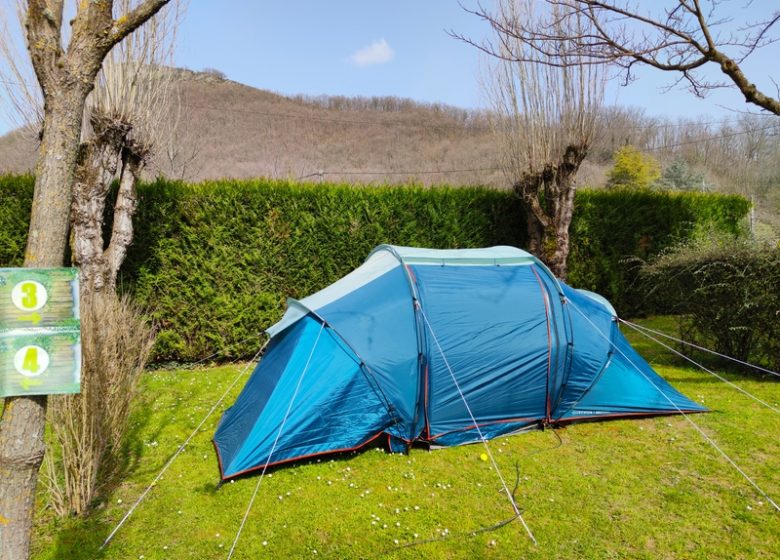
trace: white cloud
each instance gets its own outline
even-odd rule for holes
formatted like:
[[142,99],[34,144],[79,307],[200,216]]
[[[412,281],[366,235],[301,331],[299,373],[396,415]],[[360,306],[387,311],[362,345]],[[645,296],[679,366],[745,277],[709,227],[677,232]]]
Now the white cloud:
[[349,57],[349,61],[357,66],[362,67],[366,66],[386,63],[394,58],[395,53],[384,38],[383,38],[365,47],[359,49]]

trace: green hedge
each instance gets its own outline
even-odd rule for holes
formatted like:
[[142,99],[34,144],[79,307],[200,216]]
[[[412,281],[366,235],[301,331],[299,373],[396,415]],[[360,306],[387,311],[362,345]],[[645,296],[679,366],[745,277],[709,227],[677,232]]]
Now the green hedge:
[[140,301],[154,304],[154,316],[161,328],[156,349],[158,359],[194,359],[219,350],[235,355],[257,346],[256,340],[241,346],[240,341],[279,320],[288,297],[301,298],[324,287],[359,265],[376,245],[384,243],[438,247],[459,247],[503,244],[522,245],[521,228],[515,227],[523,218],[518,205],[499,192],[482,189],[366,188],[332,185],[312,187],[279,182],[224,182],[191,186],[160,182],[145,186],[140,192],[138,239],[129,254],[124,279],[133,288]]
[[741,196],[688,192],[616,189],[594,191],[582,190],[577,193],[575,213],[571,228],[572,246],[569,259],[570,265],[569,281],[572,285],[589,289],[608,297],[622,315],[630,316],[652,310],[638,278],[640,268],[649,259],[661,253],[666,249],[711,231],[736,237],[746,234],[746,217],[750,209],[750,202]]
[[[218,352],[234,357],[257,347],[257,341],[242,342],[280,318],[287,297],[300,298],[324,287],[359,265],[376,245],[386,243],[432,247],[474,247],[504,244],[525,246],[524,214],[516,197],[508,192],[479,188],[359,187],[348,185],[301,185],[275,181],[220,181],[190,185],[162,180],[140,186],[135,239],[120,279],[123,288],[133,291],[140,302],[149,306],[160,328],[156,350],[157,360],[193,360]],[[631,276],[624,261],[627,256],[645,258],[685,239],[704,226],[736,233],[748,210],[748,203],[742,198],[681,193],[580,191],[577,197],[578,210],[574,216],[570,280],[574,286],[597,290],[613,300],[621,314],[632,308]],[[21,264],[32,190],[32,178],[0,177],[0,201],[12,201],[0,212],[0,229],[3,233],[0,264],[15,266]]]
[[34,180],[32,176],[0,176],[0,266],[21,266],[23,261],[32,204]]

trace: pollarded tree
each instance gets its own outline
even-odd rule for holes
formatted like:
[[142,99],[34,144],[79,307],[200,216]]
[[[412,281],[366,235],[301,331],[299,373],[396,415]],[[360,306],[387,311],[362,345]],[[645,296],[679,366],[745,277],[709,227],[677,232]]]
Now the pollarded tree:
[[[87,99],[85,115],[85,129],[76,168],[72,210],[72,240],[74,260],[80,268],[83,293],[100,292],[111,293],[115,291],[117,275],[133,237],[133,217],[137,206],[136,186],[150,157],[161,140],[161,125],[172,111],[174,70],[170,67],[183,0],[173,0],[169,13],[153,17],[146,25],[117,45],[107,56],[97,77],[96,87]],[[114,178],[119,178],[119,186],[114,207],[113,226],[107,246],[102,235],[106,201]],[[130,9],[133,0],[117,0],[119,12]]]
[[[44,102],[43,127],[35,170],[36,179],[28,240],[24,264],[28,267],[57,267],[63,264],[68,236],[71,198],[85,103],[105,58],[114,46],[158,12],[170,0],[139,0],[133,8],[115,18],[113,0],[93,0],[77,3],[66,48],[64,34],[64,0],[27,0],[24,14],[27,45]],[[44,438],[46,396],[34,397],[16,397],[6,399],[0,426],[0,510],[3,516],[0,526],[0,558],[24,559],[28,557],[37,474],[45,452]]]
[[[149,353],[152,338],[149,327],[128,299],[118,297],[115,292],[117,275],[133,237],[133,218],[137,207],[136,185],[150,155],[155,152],[174,98],[173,71],[168,65],[172,59],[182,0],[172,0],[169,9],[152,17],[144,26],[118,44],[107,56],[86,104],[84,129],[76,169],[71,216],[72,222],[71,240],[73,259],[80,269],[81,288],[83,369],[80,395],[55,396],[49,403],[49,418],[54,436],[55,453],[47,455],[45,464],[46,482],[51,505],[58,514],[86,515],[96,501],[117,482],[123,473],[122,445],[128,422],[132,397]],[[112,181],[119,180],[110,235],[106,244],[103,233],[106,205]],[[131,8],[131,0],[118,0],[116,8],[121,14]]]
[[566,278],[569,247],[569,229],[572,218],[576,188],[576,175],[591,146],[596,126],[596,117],[603,102],[603,80],[600,67],[585,64],[577,54],[561,51],[558,55],[560,63],[551,65],[549,55],[543,53],[543,45],[517,40],[518,26],[534,22],[539,25],[548,18],[553,22],[550,31],[559,35],[587,33],[586,19],[568,16],[566,7],[556,7],[552,13],[537,14],[534,0],[499,0],[495,13],[479,12],[480,16],[489,22],[494,32],[494,40],[478,44],[461,36],[457,36],[494,57],[495,62],[486,81],[486,89],[494,110],[494,127],[499,137],[501,165],[526,209],[529,250],[543,260],[559,278]]

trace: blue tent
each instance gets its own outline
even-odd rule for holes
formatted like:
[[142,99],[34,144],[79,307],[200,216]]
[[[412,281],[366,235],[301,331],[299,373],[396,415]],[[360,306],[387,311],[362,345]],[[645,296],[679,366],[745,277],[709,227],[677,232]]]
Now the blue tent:
[[668,385],[633,349],[619,331],[614,308],[600,295],[572,288],[557,280],[538,259],[519,249],[502,246],[483,249],[437,250],[381,245],[372,252],[363,265],[330,286],[302,300],[288,300],[288,309],[281,321],[267,330],[271,337],[266,353],[233,406],[224,413],[214,438],[223,480],[254,470],[321,454],[357,449],[382,436],[393,450],[402,450],[418,441],[441,447],[462,444],[542,425],[589,419],[699,412],[706,410]]

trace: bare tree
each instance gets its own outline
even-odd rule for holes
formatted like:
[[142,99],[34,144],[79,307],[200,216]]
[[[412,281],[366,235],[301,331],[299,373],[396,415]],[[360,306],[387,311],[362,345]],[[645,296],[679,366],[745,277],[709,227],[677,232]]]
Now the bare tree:
[[186,107],[182,97],[181,86],[177,86],[170,91],[173,97],[170,101],[169,124],[162,131],[162,137],[157,137],[154,150],[156,157],[153,162],[157,175],[164,175],[180,181],[193,181],[199,175],[202,168],[201,151],[207,138],[200,135],[188,124],[192,117],[192,111]]
[[[162,123],[170,112],[172,91],[175,72],[168,65],[172,62],[182,0],[174,0],[168,14],[152,17],[148,23],[116,46],[107,57],[97,78],[96,87],[87,99],[83,137],[76,168],[72,207],[72,240],[74,260],[80,268],[83,294],[104,291],[112,295],[115,290],[117,275],[133,237],[133,218],[137,206],[136,185],[155,148]],[[119,177],[119,188],[114,206],[113,225],[107,248],[102,235],[106,201],[114,177]],[[118,0],[117,11],[124,12],[131,8],[132,0]]]
[[[776,42],[780,37],[773,33],[780,18],[780,10],[775,6],[756,19],[737,22],[725,16],[722,1],[710,0],[704,8],[700,0],[667,0],[649,3],[651,8],[640,8],[641,4],[625,0],[543,0],[553,13],[561,13],[566,20],[586,20],[589,25],[578,31],[576,25],[560,21],[553,15],[542,21],[495,21],[487,11],[481,8],[473,12],[490,21],[498,32],[528,46],[526,59],[530,62],[541,58],[554,66],[568,65],[570,56],[579,56],[584,64],[615,64],[620,66],[625,84],[633,80],[635,66],[644,65],[678,75],[676,83],[685,83],[695,95],[702,97],[713,89],[727,86],[736,88],[744,95],[746,102],[780,116],[780,95],[776,91],[772,96],[759,89],[742,70],[742,63],[759,49]],[[747,0],[741,12],[755,16],[757,2]],[[707,68],[719,69],[724,79],[718,82],[707,75]],[[562,24],[569,29],[564,36],[557,32]]]
[[[86,99],[93,88],[104,59],[114,46],[158,12],[170,0],[139,0],[132,9],[114,18],[113,0],[95,0],[78,3],[66,47],[63,32],[64,0],[28,0],[24,14],[27,45],[44,102],[43,127],[35,171],[36,178],[29,232],[24,264],[28,267],[57,267],[63,264],[68,235],[71,198]],[[7,398],[0,423],[0,510],[4,518],[0,526],[0,557],[20,559],[28,557],[37,474],[45,452],[44,436],[46,396]]]
[[[557,276],[566,278],[569,247],[569,229],[573,213],[577,171],[588,152],[593,138],[597,114],[603,101],[603,82],[600,67],[586,64],[563,43],[557,55],[562,64],[550,64],[549,55],[541,52],[541,45],[516,39],[518,26],[541,21],[539,14],[535,13],[533,0],[500,0],[495,13],[482,12],[495,31],[495,39],[477,46],[497,59],[485,84],[495,112],[494,125],[500,140],[502,166],[526,208],[529,249],[545,261]],[[555,7],[550,15],[557,27],[550,31],[561,35],[585,33],[586,20],[580,17],[570,17],[567,7]]]

